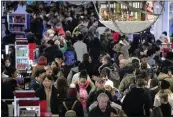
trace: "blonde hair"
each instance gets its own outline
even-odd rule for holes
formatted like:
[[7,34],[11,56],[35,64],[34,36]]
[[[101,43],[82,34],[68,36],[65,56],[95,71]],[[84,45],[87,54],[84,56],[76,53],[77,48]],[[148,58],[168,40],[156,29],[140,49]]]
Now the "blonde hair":
[[172,92],[168,89],[161,89],[157,94],[157,95],[162,96],[167,94],[168,95],[172,94]]

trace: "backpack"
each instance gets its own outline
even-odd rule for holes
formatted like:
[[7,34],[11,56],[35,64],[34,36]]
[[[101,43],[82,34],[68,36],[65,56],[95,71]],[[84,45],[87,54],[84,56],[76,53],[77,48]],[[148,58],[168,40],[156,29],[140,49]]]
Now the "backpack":
[[67,111],[65,114],[65,117],[77,117],[77,115],[75,111],[73,110],[75,106],[78,101],[77,99],[73,104],[71,110],[68,109],[64,101],[63,104],[65,108]]
[[154,107],[150,115],[150,117],[163,117],[163,115],[162,111],[160,107]]
[[109,77],[110,75],[110,80],[114,81],[113,82],[115,87],[118,88],[118,87],[120,83],[120,77],[118,72],[116,68],[115,67],[112,69],[108,67],[104,67],[110,71]]
[[64,53],[65,59],[65,64],[68,65],[74,65],[75,63],[75,55],[74,51],[67,51]]

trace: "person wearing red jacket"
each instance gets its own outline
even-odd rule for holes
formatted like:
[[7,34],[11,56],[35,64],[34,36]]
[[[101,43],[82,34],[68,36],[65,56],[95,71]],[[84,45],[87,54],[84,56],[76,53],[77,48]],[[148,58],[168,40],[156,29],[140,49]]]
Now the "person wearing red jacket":
[[114,41],[116,44],[119,40],[118,41],[120,33],[118,32],[114,32],[112,35]]
[[64,37],[65,37],[65,32],[63,28],[62,27],[61,23],[57,23],[54,29],[55,32],[57,32],[58,36],[60,35]]

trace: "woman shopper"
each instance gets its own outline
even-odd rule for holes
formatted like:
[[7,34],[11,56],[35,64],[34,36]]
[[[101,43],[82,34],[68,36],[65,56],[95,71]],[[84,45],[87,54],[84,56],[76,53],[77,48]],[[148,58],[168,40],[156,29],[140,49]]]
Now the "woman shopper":
[[36,97],[39,97],[41,102],[41,105],[44,106],[40,108],[42,108],[42,112],[41,114],[48,112],[50,113],[51,112],[53,114],[58,114],[58,107],[59,103],[58,105],[57,91],[55,87],[53,85],[53,78],[49,75],[45,75],[43,78],[42,86],[36,91]]

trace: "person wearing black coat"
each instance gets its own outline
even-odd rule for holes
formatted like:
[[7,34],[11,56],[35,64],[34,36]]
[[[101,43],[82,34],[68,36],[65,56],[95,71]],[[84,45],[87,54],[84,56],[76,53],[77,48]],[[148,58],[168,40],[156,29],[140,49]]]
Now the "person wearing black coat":
[[150,89],[149,90],[152,100],[153,104],[154,102],[155,96],[159,91],[160,90],[159,83],[158,79],[151,79],[150,85]]
[[48,46],[45,50],[43,56],[45,56],[47,58],[48,62],[49,63],[53,63],[51,62],[55,60],[55,56],[62,56],[63,58],[63,55],[58,46],[54,45],[54,41],[53,40],[49,40],[47,44],[48,44]]
[[91,56],[94,63],[99,61],[98,60],[98,59],[100,55],[101,46],[98,38],[95,37],[94,40],[93,39],[90,43],[90,45],[89,49],[90,47],[89,52],[90,56]]
[[[41,101],[42,100],[47,100],[48,110],[46,111],[49,111],[53,114],[58,114],[59,110],[58,109],[59,105],[58,107],[59,103],[58,102],[57,92],[56,88],[53,86],[52,82],[53,78],[49,75],[45,75],[43,78],[42,86],[36,91],[36,97],[39,97]],[[51,91],[51,95],[50,93]]]
[[140,78],[138,78],[137,81],[137,86],[131,89],[131,91],[127,93],[124,99],[123,101],[122,99],[122,108],[127,116],[129,117],[134,116],[149,116],[150,114],[150,112],[152,108],[152,102],[151,95],[149,93],[144,87],[146,85],[146,81],[144,79]]

